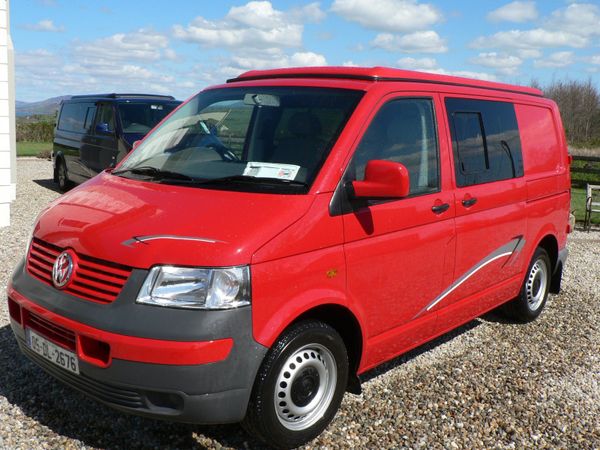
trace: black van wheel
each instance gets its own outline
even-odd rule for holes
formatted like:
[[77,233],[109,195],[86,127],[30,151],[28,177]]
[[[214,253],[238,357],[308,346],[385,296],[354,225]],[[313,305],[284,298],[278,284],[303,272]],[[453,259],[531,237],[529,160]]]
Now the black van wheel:
[[538,247],[535,252],[530,263],[520,292],[517,298],[505,305],[504,311],[511,317],[522,322],[529,322],[535,320],[541,313],[545,306],[548,295],[551,282],[551,274],[552,272],[550,259],[545,249]]
[[338,409],[346,389],[348,374],[348,360],[347,351],[342,339],[335,329],[322,322],[316,321],[306,321],[295,324],[285,331],[268,352],[256,378],[246,416],[242,424],[245,429],[269,445],[278,448],[294,448],[306,443],[318,436],[330,423]]
[[61,192],[65,192],[69,189],[71,184],[69,179],[65,162],[61,158],[57,162],[57,176],[58,186]]

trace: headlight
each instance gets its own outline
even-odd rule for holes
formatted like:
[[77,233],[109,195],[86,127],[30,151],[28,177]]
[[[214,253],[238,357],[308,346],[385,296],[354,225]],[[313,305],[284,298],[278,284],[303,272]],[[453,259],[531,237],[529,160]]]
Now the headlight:
[[170,266],[157,266],[151,269],[143,284],[136,300],[137,303],[169,307],[195,309],[227,309],[240,307],[250,304],[250,272],[248,266],[225,268],[194,268]]

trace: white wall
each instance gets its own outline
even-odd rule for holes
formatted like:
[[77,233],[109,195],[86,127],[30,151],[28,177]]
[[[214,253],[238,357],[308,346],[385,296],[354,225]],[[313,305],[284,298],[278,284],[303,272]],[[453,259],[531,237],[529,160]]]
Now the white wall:
[[14,54],[12,42],[10,37],[9,6],[9,0],[0,0],[0,227],[10,225],[10,202],[14,200],[16,195],[16,153],[15,130],[15,100],[14,77]]

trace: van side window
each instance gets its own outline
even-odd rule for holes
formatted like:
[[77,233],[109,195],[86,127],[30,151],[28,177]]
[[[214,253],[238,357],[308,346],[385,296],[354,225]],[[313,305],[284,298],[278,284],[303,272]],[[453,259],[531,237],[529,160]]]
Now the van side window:
[[64,103],[61,109],[58,125],[58,129],[71,132],[83,133],[85,129],[84,123],[86,119],[86,113],[89,107],[93,107],[93,104],[89,103],[83,103],[76,102],[72,103]]
[[108,132],[113,132],[115,128],[114,123],[115,125],[114,113],[112,104],[101,104],[97,106],[100,108],[97,116],[96,125],[101,124],[108,124]]
[[390,101],[381,108],[369,126],[356,150],[353,160],[356,180],[363,180],[365,168],[368,161],[373,160],[389,160],[402,163],[408,170],[410,179],[410,195],[416,195],[439,191],[438,151],[437,140],[434,124],[433,104],[431,99],[408,98]]
[[492,101],[452,98],[447,98],[445,102],[451,131],[454,154],[456,182],[459,187],[485,183],[523,176],[523,167],[520,136],[514,107],[512,103]]
[[84,124],[84,128],[86,131],[90,131],[93,123],[94,121],[95,114],[97,109],[95,105],[91,106],[87,106]]

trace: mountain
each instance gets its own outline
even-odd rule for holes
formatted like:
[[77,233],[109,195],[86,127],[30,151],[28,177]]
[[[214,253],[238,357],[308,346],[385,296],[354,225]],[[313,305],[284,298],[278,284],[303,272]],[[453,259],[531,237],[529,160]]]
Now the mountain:
[[53,115],[58,111],[61,101],[69,98],[72,96],[61,96],[51,98],[37,102],[28,102],[16,101],[16,116],[20,117],[32,115]]

